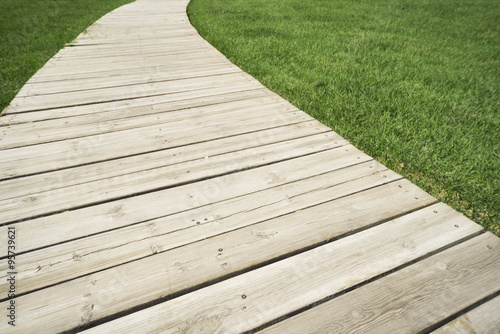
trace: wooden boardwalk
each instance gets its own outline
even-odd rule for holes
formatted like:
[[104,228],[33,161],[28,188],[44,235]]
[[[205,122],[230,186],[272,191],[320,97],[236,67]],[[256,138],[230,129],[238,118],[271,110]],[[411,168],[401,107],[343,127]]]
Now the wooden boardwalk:
[[[195,32],[185,13],[188,0],[138,0],[106,15],[46,64],[22,89],[0,119],[0,142],[1,306],[0,333],[43,333],[84,331],[91,333],[233,333],[261,331],[271,333],[500,333],[500,239],[482,228],[363,153],[335,133],[273,93],[224,58]],[[15,261],[7,262],[8,240],[15,240]]]

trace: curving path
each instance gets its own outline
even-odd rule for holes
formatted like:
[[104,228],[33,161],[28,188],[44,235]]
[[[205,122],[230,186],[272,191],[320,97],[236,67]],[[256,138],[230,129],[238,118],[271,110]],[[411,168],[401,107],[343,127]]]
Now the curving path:
[[[235,333],[260,330],[267,333],[415,333],[426,332],[451,333],[494,332],[500,328],[500,240],[363,153],[323,125],[273,93],[224,58],[198,35],[185,14],[187,0],[139,0],[109,13],[46,64],[22,89],[0,119],[0,256],[0,333],[47,333],[84,330],[90,333]],[[9,239],[16,255],[9,264],[7,257]],[[14,304],[13,320],[8,317]]]

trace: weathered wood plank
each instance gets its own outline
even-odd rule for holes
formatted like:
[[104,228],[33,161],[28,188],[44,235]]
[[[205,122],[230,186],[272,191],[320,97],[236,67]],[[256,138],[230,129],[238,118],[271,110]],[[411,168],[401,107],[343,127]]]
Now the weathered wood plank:
[[184,92],[169,94],[157,95],[149,97],[100,103],[91,105],[67,107],[22,113],[4,115],[0,118],[0,130],[6,131],[1,126],[6,127],[21,123],[28,123],[54,120],[60,118],[65,118],[67,119],[84,115],[91,119],[94,116],[98,123],[103,116],[103,120],[112,119],[118,119],[120,114],[123,114],[123,118],[154,113],[156,112],[156,104],[160,108],[169,108],[167,110],[183,109],[193,107],[197,107],[222,101],[234,99],[234,95],[242,94],[243,97],[250,92],[257,91],[268,91],[264,88],[247,89],[245,84],[240,84],[236,83],[235,85],[212,88],[206,88],[195,91]]
[[[21,222],[13,226],[23,234],[26,241],[36,248],[111,230],[215,203],[247,194],[274,187],[302,179],[355,165],[372,159],[356,150],[342,151],[349,148],[342,148],[339,153],[338,150],[327,151],[238,173],[229,174],[216,178],[167,189],[161,191],[61,213]],[[371,165],[373,169],[378,165]]]
[[477,307],[447,324],[432,332],[434,334],[476,334],[480,333],[487,334],[497,334],[500,330],[500,297],[497,297]]
[[[0,122],[0,225],[15,227],[19,240],[16,251],[18,326],[8,332],[39,333],[64,331],[125,315],[90,332],[240,332],[276,322],[265,331],[305,333],[332,327],[330,321],[349,332],[387,332],[432,330],[499,292],[499,240],[481,232],[481,228],[372,159],[316,121],[259,84],[198,36],[184,11],[189,0],[140,0],[111,12],[50,60],[19,93]],[[496,326],[492,315],[498,307],[495,298],[439,329],[456,328],[460,324],[478,329]],[[0,254],[0,309],[8,306],[5,255]],[[327,296],[328,302],[302,312]],[[8,234],[2,233],[0,244],[6,244]],[[489,250],[480,243],[486,240],[492,246]],[[7,323],[2,322],[0,332],[7,331]],[[277,323],[293,313],[298,315]]]
[[230,73],[228,74],[216,75],[199,78],[185,79],[180,80],[130,85],[125,91],[123,87],[113,87],[77,92],[55,93],[57,94],[23,97],[15,98],[7,109],[8,113],[15,113],[71,106],[105,102],[123,99],[131,99],[141,97],[194,90],[206,88],[207,86],[214,87],[229,85],[246,80],[248,89],[258,87],[258,82],[248,80],[240,73]]
[[[86,165],[18,178],[0,181],[0,200],[35,194],[47,191],[105,179],[128,175],[183,163],[191,162],[203,159],[211,163],[216,159],[220,159],[219,155],[231,154],[268,145],[300,138],[309,141],[313,138],[306,137],[322,134],[325,145],[339,145],[346,144],[346,141],[333,132],[326,129],[322,132],[316,126],[315,122],[306,122],[239,135],[201,142],[195,144],[131,156],[115,160]],[[236,163],[228,163],[228,172],[232,167]],[[245,153],[237,156],[240,160]],[[251,157],[256,158],[253,152]]]
[[[102,271],[16,298],[24,310],[22,321],[32,328],[37,328],[43,331],[63,331],[143,304],[204,283],[286,255],[298,250],[367,228],[376,224],[433,203],[435,199],[404,179],[303,210],[299,211],[215,237],[194,243],[136,261]],[[0,307],[5,307],[5,302],[1,302]]]
[[[140,54],[147,54],[151,53],[154,54],[159,52],[171,54],[178,54],[195,52],[201,52],[205,51],[212,52],[211,46],[204,43],[200,43],[198,39],[194,38],[190,39],[183,38],[178,40],[172,39],[167,43],[161,43],[155,42],[147,44],[147,43],[138,44],[132,43],[128,46],[124,45],[121,47],[116,45],[112,47],[101,46],[85,47],[77,47],[65,48],[59,51],[53,59],[55,60],[72,59],[87,59],[92,60],[99,57],[106,56],[113,57]],[[201,63],[193,64],[194,65],[201,65]]]
[[[228,62],[227,60],[219,59],[216,53],[208,49],[206,45],[201,45],[195,42],[189,43],[183,42],[176,45],[171,45],[162,53],[153,54],[147,59],[138,57],[143,49],[138,44],[134,54],[134,47],[129,44],[120,47],[114,46],[108,50],[105,49],[101,50],[94,47],[63,49],[53,58],[46,63],[35,76],[27,82],[32,83],[51,81],[55,78],[64,78],[66,73],[69,78],[94,76],[97,72],[117,72],[121,69],[121,74],[127,74],[129,69],[132,71],[142,67],[146,70],[153,68],[158,67],[164,70],[172,71],[189,69],[189,63],[185,61],[190,58],[197,61],[191,61],[192,67],[201,66],[199,58],[204,55],[207,57],[205,66],[224,65],[230,67],[237,67],[233,64]],[[126,53],[130,51],[130,57],[122,59],[121,63],[99,63],[99,59],[94,59],[89,55],[114,58],[110,53],[122,54]],[[86,64],[83,68],[78,67],[76,68],[69,66],[72,63],[78,65],[77,61],[80,61],[79,65]],[[67,60],[66,55],[73,55]],[[102,65],[108,64],[107,68]]]
[[[386,170],[380,165],[370,162],[339,170],[268,189],[192,210],[140,223],[124,228],[43,249],[25,254],[18,255],[18,263],[17,270],[19,279],[24,283],[17,293],[22,293],[113,266],[162,252],[233,230],[271,219],[316,205],[334,200],[341,197],[400,179],[399,175]],[[0,292],[9,287],[6,283],[0,286]],[[381,170],[374,173],[371,166]],[[193,217],[202,217],[193,221]]]
[[[226,115],[217,115],[208,116],[195,120],[182,120],[165,124],[153,125],[135,129],[131,129],[62,141],[12,149],[3,150],[0,165],[0,179],[4,179],[55,170],[127,156],[202,142],[265,129],[293,124],[313,120],[308,114],[295,110],[288,110],[287,105],[280,109],[278,104],[274,104],[275,108],[271,110],[269,105],[255,108],[239,109],[233,112],[230,118]],[[325,127],[316,121],[318,130]]]
[[[0,200],[0,207],[2,207],[1,221],[5,222],[49,214],[97,204],[159,190],[226,174],[249,169],[332,149],[347,143],[336,136],[332,141],[325,140],[325,135],[320,135],[288,141],[220,155],[157,168],[84,183],[79,183],[73,186],[61,186],[61,188]],[[346,146],[346,149],[355,150],[353,146]],[[365,155],[361,161],[371,159]],[[339,142],[334,145],[336,137]]]
[[127,71],[119,70],[111,70],[107,69],[103,70],[91,70],[79,73],[50,74],[45,71],[31,78],[27,83],[28,87],[42,87],[48,84],[50,88],[60,82],[68,82],[74,85],[80,81],[84,84],[90,85],[93,80],[103,80],[107,78],[112,81],[117,79],[130,77],[134,78],[141,74],[148,75],[156,74],[160,73],[168,79],[167,74],[170,74],[170,78],[176,78],[185,73],[195,73],[203,69],[207,70],[221,68],[223,67],[237,69],[235,65],[230,65],[221,62],[210,64],[201,64],[181,65],[173,69],[169,66],[165,66],[157,63],[149,64],[140,64],[128,66]]
[[[190,63],[185,61],[172,61],[167,64],[149,61],[130,61],[127,63],[104,64],[100,66],[95,65],[85,69],[76,68],[69,66],[67,70],[61,71],[55,69],[58,68],[57,63],[52,65],[48,64],[40,70],[42,72],[37,76],[44,82],[34,82],[33,84],[39,85],[45,82],[52,82],[57,83],[58,81],[71,80],[76,80],[95,77],[100,80],[100,77],[109,77],[117,75],[120,71],[124,75],[136,72],[142,68],[145,75],[150,74],[159,74],[155,70],[166,72],[176,72],[183,74],[188,74],[195,71],[189,67]],[[206,66],[214,68],[224,64],[216,59],[208,59]],[[183,57],[183,53],[176,56],[179,58]],[[170,80],[167,76],[165,80]]]
[[122,39],[118,35],[115,39],[107,38],[104,36],[97,36],[94,38],[87,38],[83,37],[78,39],[70,44],[74,46],[108,44],[123,44],[124,40],[131,41],[136,41],[138,42],[142,40],[148,42],[155,41],[153,40],[162,41],[169,38],[190,37],[194,37],[198,35],[196,31],[184,29],[180,29],[172,33],[166,33],[159,35],[145,33],[141,34],[125,36],[121,35]]
[[129,73],[112,77],[108,75],[101,77],[96,75],[93,77],[86,79],[68,80],[67,78],[63,80],[40,83],[29,83],[24,86],[17,95],[16,98],[61,93],[115,87],[126,87],[132,85],[166,81],[181,80],[191,78],[195,78],[239,72],[242,71],[235,67],[222,66],[218,64],[215,66],[208,66],[197,69],[192,67],[183,71],[163,71],[155,67],[150,72],[144,71],[137,73]]
[[[156,50],[161,49],[168,50],[173,53],[181,53],[186,51],[184,50],[196,50],[200,49],[207,50],[214,50],[206,41],[200,41],[199,37],[195,36],[187,37],[172,37],[167,40],[150,39],[142,42],[134,41],[121,42],[117,41],[115,43],[103,44],[87,45],[70,44],[71,47],[67,47],[59,51],[55,56],[56,59],[60,59],[61,57],[78,55],[91,56],[94,51],[98,54],[102,55],[109,54],[113,56],[118,54],[121,52],[129,52],[133,53],[142,50],[147,50],[151,49]],[[185,45],[186,49],[183,48]]]
[[488,232],[392,274],[304,312],[264,330],[263,333],[380,333],[384,332],[391,333],[399,332],[403,327],[406,332],[416,333],[424,330],[484,298],[500,290],[500,239]]
[[[267,95],[262,91],[250,91],[249,95],[258,95],[254,98],[239,99],[232,101],[221,101],[218,95],[219,103],[181,110],[168,110],[169,104],[167,110],[160,104],[149,107],[145,115],[139,115],[131,117],[126,117],[127,113],[106,113],[104,119],[96,115],[85,117],[73,117],[69,119],[62,119],[18,125],[11,125],[8,132],[0,132],[0,150],[33,145],[69,139],[78,138],[130,129],[135,129],[147,126],[170,123],[182,120],[202,119],[208,116],[219,114],[225,114],[229,117],[228,113],[240,110],[250,110],[255,107],[261,109],[264,104],[272,108],[277,105],[282,106],[275,98]],[[115,116],[123,118],[106,121],[105,117],[111,117]]]
[[[447,247],[462,239],[476,234],[481,231],[480,227],[444,205],[440,204],[415,212],[373,228],[300,254],[172,300],[93,329],[89,333],[105,332],[119,333],[125,331],[149,333],[207,332],[214,333],[240,333],[250,330],[335,294],[430,254],[443,247]],[[312,328],[306,328],[301,333],[310,333]],[[453,224],[461,224],[461,229],[454,228]],[[279,333],[290,333],[286,328]],[[226,251],[232,254],[233,248]],[[434,214],[434,209],[440,213]]]
[[204,51],[193,53],[175,53],[165,54],[159,53],[156,55],[145,56],[137,55],[130,55],[125,58],[118,59],[114,62],[115,57],[84,62],[78,59],[61,61],[57,58],[46,64],[41,73],[45,75],[60,75],[68,72],[69,75],[89,71],[93,72],[105,70],[115,70],[120,69],[125,70],[131,67],[146,66],[150,66],[154,64],[161,66],[165,70],[184,68],[189,69],[189,64],[200,62],[203,58],[206,65],[224,64],[213,52]]
[[[95,71],[96,69],[101,67],[105,64],[113,64],[112,60],[117,59],[120,63],[115,65],[122,67],[128,64],[133,65],[137,62],[162,65],[173,68],[175,64],[186,64],[190,59],[192,63],[201,63],[201,58],[205,55],[207,64],[213,60],[220,60],[220,63],[224,63],[213,49],[202,47],[208,45],[200,44],[196,45],[194,40],[190,43],[185,44],[185,39],[175,47],[175,44],[168,44],[168,47],[163,47],[164,52],[159,52],[155,51],[138,53],[129,52],[128,54],[119,54],[111,55],[109,59],[97,58],[80,59],[77,57],[65,57],[58,54],[47,63],[43,69],[53,73],[62,73],[62,70],[67,68],[70,73],[76,72],[82,72],[87,68]],[[132,50],[125,45],[121,47],[115,45],[113,49],[115,52],[121,50],[125,51]],[[88,51],[96,49],[95,47],[82,48],[77,48],[73,53],[80,51]],[[71,68],[71,64],[79,64],[83,68]],[[186,45],[186,50],[180,49],[181,45]]]

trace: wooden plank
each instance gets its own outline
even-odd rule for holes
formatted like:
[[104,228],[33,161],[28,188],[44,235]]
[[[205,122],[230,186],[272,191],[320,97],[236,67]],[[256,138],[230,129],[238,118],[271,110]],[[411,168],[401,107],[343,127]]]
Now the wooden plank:
[[126,90],[124,87],[115,87],[77,92],[60,93],[48,95],[35,96],[15,98],[7,109],[8,113],[16,113],[37,110],[104,102],[125,99],[131,99],[141,97],[186,91],[193,91],[198,89],[202,89],[208,86],[212,87],[216,87],[234,84],[239,81],[247,81],[247,88],[255,88],[260,86],[256,81],[247,80],[246,77],[239,73],[226,74],[199,78],[143,84],[130,85]]
[[[334,150],[323,152],[238,173],[229,174],[212,179],[202,181],[160,191],[71,211],[64,212],[45,217],[20,222],[15,225],[17,230],[25,236],[26,243],[34,242],[36,248],[107,231],[215,203],[251,193],[285,184],[316,175],[329,172],[371,160],[355,149],[344,153]],[[377,166],[373,164],[372,169]]]
[[[157,71],[168,72],[173,74],[186,71],[190,69],[189,64],[179,64],[174,68],[168,64],[157,63],[159,62],[145,64],[143,63],[128,64],[122,66],[128,70],[107,69],[94,68],[84,72],[74,68],[70,73],[57,73],[56,64],[60,63],[55,58],[51,63],[47,63],[36,76],[32,77],[28,82],[29,85],[38,85],[44,83],[49,83],[54,81],[69,80],[78,80],[117,75],[124,76],[124,75],[140,73],[141,68],[146,73],[151,73]],[[203,65],[208,68],[221,67],[236,68],[235,65],[220,61],[210,63],[208,62],[204,64],[200,63],[190,63],[194,69]],[[186,52],[202,52],[202,49],[194,49],[191,51],[189,49],[185,51],[171,51],[168,53],[182,57]],[[85,54],[80,55],[74,52],[74,58],[83,61]],[[108,56],[107,52],[103,52],[100,57]],[[99,51],[95,51],[88,54],[94,55]]]
[[403,327],[407,332],[416,333],[424,330],[484,298],[499,291],[500,287],[500,238],[488,232],[385,277],[277,324],[263,331],[263,333],[366,333],[399,332]]
[[196,30],[185,27],[173,26],[169,29],[167,28],[162,30],[158,29],[150,29],[146,30],[142,29],[137,29],[131,33],[126,30],[128,29],[115,29],[104,32],[96,31],[88,34],[82,35],[77,40],[76,44],[85,44],[85,42],[89,42],[94,45],[102,42],[105,43],[123,43],[124,40],[139,42],[141,40],[147,41],[154,40],[167,40],[168,38],[183,37],[197,36]]
[[[63,61],[79,61],[91,63],[98,60],[99,57],[113,57],[139,56],[140,54],[163,55],[173,56],[176,55],[180,57],[186,54],[199,54],[214,53],[210,49],[208,45],[203,44],[196,40],[190,41],[183,40],[178,42],[173,41],[167,44],[162,44],[156,43],[149,45],[131,44],[127,47],[100,48],[94,47],[79,48],[77,47],[65,48],[58,52],[46,65],[55,71],[55,65],[59,64]],[[44,81],[43,75],[41,78],[33,78],[29,83],[39,83]],[[193,66],[199,66],[203,64],[202,62],[192,63]],[[148,65],[151,68],[162,64],[156,63]],[[220,64],[225,66],[230,65],[222,62]],[[236,67],[232,63],[230,67]],[[84,73],[79,74],[84,75]]]
[[172,36],[181,36],[193,34],[196,34],[196,30],[187,26],[176,25],[172,24],[169,28],[165,29],[165,27],[159,27],[143,26],[138,28],[130,27],[120,27],[99,29],[98,26],[90,30],[85,34],[80,35],[78,38],[79,41],[96,40],[113,40],[120,41],[125,38],[134,39],[138,39],[142,38],[147,39],[151,38],[166,39]]
[[[172,68],[168,64],[164,65],[159,63],[139,64],[128,66],[127,71],[107,69],[103,70],[92,70],[83,73],[61,74],[60,75],[47,73],[43,75],[38,75],[34,77],[27,82],[27,88],[34,87],[41,87],[46,85],[53,86],[59,81],[72,82],[76,86],[76,81],[82,81],[83,84],[90,84],[92,79],[96,80],[115,79],[119,77],[126,78],[135,78],[141,75],[146,76],[155,74],[157,75],[161,74],[167,78],[175,79],[186,73],[191,73],[202,72],[203,70],[228,69],[238,70],[239,68],[234,65],[228,65],[223,62],[213,63],[209,64],[192,63],[191,66],[180,64],[177,68]],[[182,57],[181,53],[178,57]],[[77,57],[81,59],[85,57]],[[102,55],[102,57],[107,55]]]
[[[445,205],[438,204],[359,233],[222,282],[92,329],[88,333],[104,332],[109,333],[131,332],[154,333],[205,332],[216,333],[241,333],[252,329],[352,287],[411,262],[480,232],[481,228]],[[313,325],[304,329],[301,333],[314,333]],[[462,225],[461,229],[453,228],[454,222]],[[279,333],[290,333],[286,328]],[[441,214],[434,214],[433,210],[439,210]],[[339,333],[335,330],[328,332]]]
[[165,70],[176,69],[182,67],[188,69],[190,64],[202,62],[207,65],[223,63],[220,58],[216,56],[213,52],[207,51],[202,51],[195,53],[180,53],[160,54],[148,56],[128,56],[127,58],[117,59],[114,63],[115,56],[108,59],[101,59],[93,61],[82,62],[81,60],[76,59],[72,61],[62,61],[56,58],[45,65],[40,73],[46,75],[77,74],[89,71],[94,72],[108,70],[106,71],[120,69],[124,71],[131,67],[136,68],[139,66],[151,66],[152,64],[161,65]]
[[[122,100],[82,106],[76,106],[14,114],[4,115],[0,118],[0,128],[11,126],[15,124],[37,122],[57,119],[60,118],[69,118],[87,115],[87,119],[94,117],[98,121],[104,116],[104,120],[122,118],[117,116],[121,113],[124,114],[123,118],[154,113],[157,111],[155,106],[158,105],[162,108],[168,106],[166,110],[173,110],[201,106],[213,103],[215,101],[235,99],[227,96],[240,95],[244,96],[253,91],[267,91],[265,88],[247,89],[245,83],[228,86],[201,89],[196,91],[181,92],[170,94],[157,95],[150,97],[139,98],[131,100]],[[111,112],[113,112],[110,117],[105,116]]]
[[[130,50],[138,49],[142,46],[146,49],[156,45],[162,48],[177,47],[178,51],[182,51],[181,45],[182,45],[184,41],[186,46],[195,45],[202,46],[209,45],[205,40],[200,41],[199,36],[194,36],[190,37],[171,37],[167,40],[163,39],[163,41],[155,40],[142,41],[135,39],[134,41],[132,38],[129,40]],[[104,44],[96,44],[88,46],[74,45],[69,43],[62,54],[74,52],[88,52],[88,50],[93,49],[100,51],[112,51],[116,49],[119,50],[127,50],[126,45],[124,45],[123,41],[114,41],[116,45]],[[165,22],[153,22],[157,26],[161,26],[164,30],[172,29],[178,25],[178,23],[163,21]],[[127,28],[127,23],[122,23],[115,20],[114,22],[107,25],[114,31]],[[134,22],[130,22],[130,25],[133,26]],[[122,19],[123,22],[127,21],[127,19]],[[89,28],[94,30],[94,27]]]
[[[0,161],[0,179],[4,179],[54,170],[148,152],[186,145],[260,130],[308,121],[313,119],[305,113],[281,108],[275,104],[274,112],[269,118],[270,110],[268,104],[261,107],[245,109],[241,108],[233,112],[230,117],[223,115],[212,115],[194,121],[190,120],[183,120],[165,124],[153,125],[135,129],[131,129],[62,141],[12,149],[2,151],[2,161]],[[318,121],[317,129],[325,128]],[[131,142],[131,138],[141,138]]]
[[214,53],[208,43],[202,43],[196,38],[181,38],[175,39],[173,38],[163,42],[155,41],[151,43],[143,43],[130,41],[127,48],[127,45],[75,47],[67,47],[59,51],[54,57],[49,60],[50,64],[59,63],[67,61],[69,62],[77,60],[85,60],[85,63],[90,63],[102,56],[118,57],[135,56],[141,55],[145,57],[164,55],[166,56],[183,54],[198,55],[205,53]]
[[80,40],[86,40],[96,38],[122,40],[123,37],[127,37],[133,39],[147,35],[158,35],[162,38],[162,35],[174,34],[178,32],[196,32],[195,29],[187,25],[181,25],[176,22],[165,22],[157,21],[157,22],[141,25],[140,24],[144,20],[128,23],[124,20],[120,21],[114,20],[112,24],[107,25],[98,23],[91,27],[86,34],[79,35]]
[[[193,38],[191,41],[184,39],[178,41],[170,40],[168,44],[163,45],[158,42],[147,45],[139,43],[135,44],[131,42],[124,46],[115,45],[103,47],[90,46],[86,47],[73,47],[62,49],[52,58],[45,64],[40,73],[44,75],[48,75],[47,71],[62,74],[57,67],[59,64],[64,65],[70,62],[74,62],[79,61],[87,67],[91,64],[97,64],[101,60],[97,57],[109,56],[111,58],[118,56],[122,57],[124,61],[128,61],[124,56],[138,57],[141,53],[145,56],[149,57],[149,64],[142,64],[145,65],[162,65],[160,60],[151,64],[151,56],[161,59],[166,59],[163,57],[168,57],[179,63],[184,55],[192,58],[199,57],[204,54],[216,54],[210,48],[208,44],[202,43]],[[83,74],[82,69],[70,69],[71,74],[75,71]],[[128,64],[115,64],[123,67]],[[142,58],[138,61],[143,61],[146,59]],[[148,50],[152,50],[150,55]],[[199,65],[203,62],[197,62]],[[166,66],[170,64],[162,64]]]
[[[133,118],[143,119],[144,116],[165,113],[172,117],[163,117],[162,122],[168,120],[182,119],[182,114],[194,110],[199,110],[199,117],[203,107],[212,108],[216,105],[223,105],[227,103],[248,100],[269,98],[273,98],[266,90],[258,89],[256,90],[240,91],[211,95],[194,96],[193,98],[176,101],[160,102],[148,105],[147,104],[128,107],[122,103],[117,105],[117,102],[107,104],[109,109],[95,112],[91,114],[88,113],[72,115],[70,110],[66,110],[67,114],[61,113],[57,115],[52,115],[50,111],[55,112],[55,110],[45,111],[46,119],[41,119],[35,122],[24,122],[24,120],[20,120],[18,116],[23,114],[3,117],[6,128],[0,130],[2,137],[8,137],[9,139],[13,136],[26,137],[31,135],[25,133],[45,131],[43,138],[39,139],[38,143],[44,143],[46,136],[51,136],[49,141],[54,141],[60,139],[69,139],[75,137],[70,135],[78,128],[84,128],[91,123],[95,127],[86,129],[86,136],[117,130],[117,123],[112,121],[123,120]],[[57,127],[60,132],[64,132],[63,138],[49,130]],[[61,116],[63,117],[50,118],[50,116]],[[73,111],[78,107],[68,108]],[[73,131],[67,131],[69,127]],[[8,122],[13,123],[7,126]],[[44,115],[39,115],[40,119]],[[124,128],[118,127],[119,130]]]
[[91,55],[93,51],[97,52],[99,54],[110,54],[112,55],[117,54],[121,51],[126,52],[133,51],[131,52],[137,51],[142,49],[147,50],[155,47],[169,50],[180,53],[184,52],[183,45],[189,50],[191,48],[202,47],[207,50],[214,50],[206,41],[202,40],[201,42],[199,36],[192,36],[190,37],[172,37],[167,40],[152,39],[147,41],[128,41],[128,43],[119,43],[119,40],[115,43],[90,45],[87,46],[83,45],[75,45],[70,43],[68,46],[58,52],[55,57],[70,56],[78,54]]
[[[317,129],[315,122],[306,122],[239,135],[208,141],[201,142],[195,144],[126,157],[116,160],[108,161],[45,173],[6,180],[0,182],[0,200],[35,194],[55,189],[126,175],[203,159],[211,163],[220,155],[257,148],[261,146],[302,138],[308,141],[307,136],[322,134],[324,144],[336,146],[347,143],[333,132],[323,128]],[[234,168],[235,163],[230,163],[227,170]],[[241,160],[241,156],[237,157]]]
[[[165,69],[176,69],[180,67],[188,69],[188,63],[202,63],[201,59],[205,56],[203,63],[207,65],[214,64],[222,64],[227,63],[217,58],[217,53],[201,46],[195,47],[194,42],[186,45],[186,50],[178,50],[181,48],[180,43],[176,50],[173,45],[168,50],[170,51],[151,53],[143,53],[142,58],[140,53],[131,53],[127,56],[112,56],[108,59],[91,58],[87,59],[83,59],[76,57],[67,57],[57,55],[45,64],[40,73],[44,75],[64,75],[66,70],[69,74],[82,73],[87,70],[94,72],[102,70],[110,71],[108,70],[126,69],[130,67],[136,68],[139,65],[146,67],[153,65],[160,65]],[[94,47],[88,47],[84,49],[87,52],[94,50]],[[115,46],[113,49],[115,52],[120,50],[121,48]],[[102,57],[106,57],[108,53],[103,50]],[[115,58],[120,62],[114,63],[110,61]],[[78,65],[83,67],[72,68],[71,65]],[[81,49],[74,49],[80,52]]]
[[[92,330],[102,332],[158,331],[172,325],[172,331],[237,332],[255,328],[328,297],[356,307],[347,316],[358,315],[357,301],[344,297],[359,292],[375,312],[382,308],[372,294],[390,299],[389,312],[402,304],[403,317],[414,312],[420,321],[421,310],[424,329],[430,330],[450,319],[449,313],[468,309],[486,295],[487,276],[498,278],[498,244],[494,244],[494,260],[472,246],[459,250],[473,254],[450,254],[444,261],[441,252],[438,263],[412,270],[379,289],[372,286],[421,264],[421,257],[479,233],[481,228],[455,212],[410,183],[352,147],[334,133],[277,96],[267,98],[269,91],[237,68],[199,37],[184,13],[188,0],[139,0],[106,16],[44,66],[7,109],[9,116],[0,120],[1,159],[0,164],[0,223],[15,227],[19,238],[17,273],[18,332],[61,332],[130,313],[130,315]],[[6,308],[7,279],[5,261],[0,263],[0,307]],[[355,326],[364,326],[363,320],[346,318]],[[453,304],[460,288],[466,292]],[[7,240],[7,233],[0,234],[1,245]],[[375,324],[384,322],[383,316],[375,317]],[[6,331],[7,323],[0,323],[0,332]],[[482,290],[471,298],[476,285]],[[405,264],[407,268],[387,274]],[[355,289],[339,297],[347,289]]]
[[[23,305],[23,323],[29,324],[28,331],[33,328],[44,331],[63,331],[155,300],[170,296],[174,293],[188,289],[218,278],[247,269],[261,263],[265,263],[300,249],[364,229],[386,220],[433,203],[435,199],[407,181],[403,180],[394,182],[304,210],[270,220],[215,237],[174,249],[116,267],[105,270],[16,298],[19,305]],[[5,302],[1,302],[0,307],[5,307]]]
[[[230,153],[200,159],[179,164],[175,164],[129,174],[123,174],[115,177],[102,179],[86,183],[79,183],[73,186],[67,186],[61,185],[61,188],[0,200],[0,207],[2,207],[1,221],[4,222],[34,217],[116,200],[122,198],[138,195],[226,174],[249,169],[332,149],[347,143],[337,136],[330,141],[325,140],[325,135],[321,134],[313,137],[302,138]],[[346,146],[346,149],[355,151],[353,146]],[[371,159],[366,155],[364,160]],[[338,144],[334,144],[335,140],[339,140]]]
[[38,83],[29,83],[24,85],[16,97],[34,96],[87,90],[115,87],[126,87],[131,85],[165,81],[178,80],[231,73],[240,72],[239,68],[218,65],[214,66],[199,67],[199,69],[191,67],[189,70],[179,71],[162,71],[154,67],[151,72],[131,73],[113,77],[108,76],[100,78],[95,76],[91,78],[87,79],[70,80],[46,82],[42,84]]
[[123,41],[138,41],[143,40],[149,42],[153,40],[157,40],[161,41],[169,38],[182,37],[186,37],[197,36],[197,32],[190,30],[180,29],[169,34],[168,32],[160,35],[151,34],[143,33],[145,34],[130,35],[128,36],[124,35],[120,36],[116,36],[116,38],[107,38],[104,36],[97,36],[93,38],[89,38],[81,37],[74,41],[71,45],[85,45],[108,44],[119,44],[126,43]]
[[189,64],[200,63],[204,59],[203,63],[208,65],[213,64],[222,64],[219,58],[211,51],[202,50],[198,52],[180,53],[160,53],[148,55],[131,55],[124,57],[111,57],[103,59],[87,60],[87,61],[76,58],[74,59],[57,58],[46,64],[44,73],[51,74],[63,74],[66,70],[69,74],[76,73],[81,73],[87,70],[93,71],[106,70],[110,70],[120,68],[124,69],[131,67],[136,67],[140,65],[149,66],[153,64],[160,65],[166,70],[175,69],[182,67],[189,71]]
[[[86,41],[92,38],[105,41],[106,40],[119,42],[123,42],[124,36],[129,39],[135,40],[141,38],[139,37],[145,38],[148,33],[157,31],[153,24],[153,26],[145,24],[144,26],[134,29],[130,29],[123,24],[126,24],[125,18],[129,19],[132,23],[132,26],[144,22],[144,17],[137,20],[131,17],[124,16],[120,16],[120,20],[114,20],[113,24],[109,24],[108,27],[116,26],[116,29],[109,29],[110,34],[106,35],[104,33],[108,32],[107,27],[103,29],[98,25],[95,25],[90,28],[87,33],[78,35],[76,42]],[[184,19],[187,17],[181,13],[170,13],[162,18],[169,23],[165,25],[171,29],[164,29],[164,31],[159,33],[167,36],[176,35],[179,33],[187,33],[189,32],[196,33],[196,30],[188,24],[178,24],[183,21],[187,23]],[[147,13],[147,15],[153,15],[152,11],[151,13]],[[121,30],[117,28],[124,28]],[[157,20],[155,23],[161,20]]]
[[[312,177],[269,189],[249,194],[192,210],[136,224],[125,228],[46,248],[16,256],[19,263],[16,267],[18,278],[23,284],[18,293],[23,293],[127,262],[150,256],[153,250],[155,254],[159,253],[237,229],[271,219],[316,205],[334,200],[341,197],[400,179],[400,176],[385,169],[380,165],[370,162]],[[8,290],[9,285],[0,283],[0,291]],[[370,165],[380,170],[374,173]],[[195,222],[192,217],[203,217]],[[77,257],[80,261],[73,261]]]
[[[263,105],[268,105],[271,109],[279,103],[277,99],[267,95],[263,95],[263,91],[251,91],[249,95],[257,95],[256,98],[239,99],[232,101],[221,101],[219,96],[219,103],[211,105],[173,111],[169,110],[170,104],[166,108],[161,104],[156,104],[148,109],[145,115],[139,115],[132,117],[126,117],[128,113],[106,113],[104,119],[96,115],[85,117],[75,117],[68,119],[62,119],[18,125],[11,125],[7,131],[0,131],[0,150],[8,149],[70,139],[130,129],[135,129],[152,125],[169,123],[184,120],[200,119],[208,116],[234,112],[239,109],[262,108]],[[122,118],[118,120],[105,121],[105,119],[113,116]]]
[[495,297],[495,298],[477,307],[447,324],[432,332],[434,334],[475,334],[477,333],[492,334],[498,333],[500,326],[500,297]]

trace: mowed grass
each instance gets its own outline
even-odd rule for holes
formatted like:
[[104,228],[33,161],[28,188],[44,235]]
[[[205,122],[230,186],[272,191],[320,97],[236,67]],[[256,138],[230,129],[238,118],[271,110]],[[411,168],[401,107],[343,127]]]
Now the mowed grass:
[[290,102],[330,127],[360,149],[491,231],[500,236],[499,212],[500,128],[499,102],[500,70],[500,2],[488,0],[308,0],[193,0],[188,9],[190,19],[201,35],[236,64]]
[[0,0],[0,113],[7,106],[30,77],[61,49],[75,38],[88,27],[105,14],[118,7],[133,0]]

